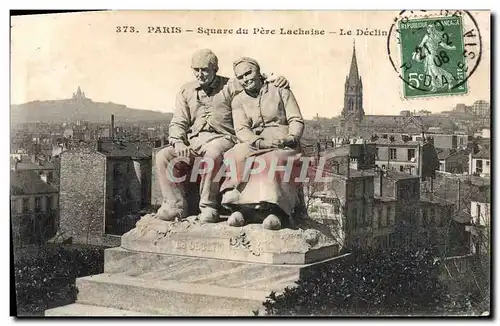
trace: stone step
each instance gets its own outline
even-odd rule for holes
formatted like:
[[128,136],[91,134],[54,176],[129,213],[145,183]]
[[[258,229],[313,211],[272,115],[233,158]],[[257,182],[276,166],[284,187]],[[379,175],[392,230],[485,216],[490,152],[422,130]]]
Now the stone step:
[[94,317],[113,316],[154,316],[151,314],[136,311],[116,309],[107,307],[96,306],[92,305],[77,303],[71,304],[46,310],[45,312],[45,316],[57,317],[68,316],[90,316]]
[[176,281],[147,279],[143,279],[120,274],[112,274],[104,273],[77,279],[76,284],[79,290],[77,302],[83,304],[135,311],[151,314],[174,316],[253,316],[252,311],[259,309],[263,310],[262,304],[270,292],[248,289],[231,288],[213,285],[194,283],[184,283]]
[[244,288],[272,291],[279,291],[288,286],[293,286],[295,281],[299,279],[302,265],[275,265],[239,262],[227,260],[170,255],[129,251],[122,248],[110,248],[105,250],[105,256],[104,273],[120,274],[143,279],[150,279],[166,281],[175,281],[183,283],[207,284],[231,288]]

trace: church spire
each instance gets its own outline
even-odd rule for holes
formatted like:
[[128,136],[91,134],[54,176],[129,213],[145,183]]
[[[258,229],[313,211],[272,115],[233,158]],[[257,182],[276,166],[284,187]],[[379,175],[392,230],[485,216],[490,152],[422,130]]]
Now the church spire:
[[355,44],[353,39],[353,46],[351,63],[348,76],[346,76],[344,99],[344,107],[342,111],[342,120],[344,121],[343,130],[344,134],[355,134],[357,131],[360,123],[364,116],[363,101],[363,89],[360,75],[358,69]]
[[357,84],[360,80],[358,70],[356,55],[355,42],[353,39],[353,50],[350,68],[348,79],[348,83],[352,85]]

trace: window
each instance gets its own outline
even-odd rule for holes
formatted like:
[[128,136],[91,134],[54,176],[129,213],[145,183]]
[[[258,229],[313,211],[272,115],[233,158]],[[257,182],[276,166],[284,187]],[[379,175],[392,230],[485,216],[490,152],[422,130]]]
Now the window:
[[424,208],[422,210],[422,218],[424,226],[424,227],[428,225],[429,224],[427,210],[428,209]]
[[396,159],[396,149],[394,148],[390,148],[390,159],[392,160]]
[[389,234],[388,239],[390,248],[391,247],[395,247],[396,245],[396,239],[394,235],[393,234]]
[[448,216],[448,214],[446,212],[446,208],[443,208],[441,213],[438,219],[438,224],[440,227],[444,226],[445,222],[445,218],[449,217]]
[[480,224],[481,210],[481,206],[478,202],[478,204],[476,204],[476,208],[478,221],[478,224]]
[[362,211],[362,217],[361,215],[363,226],[369,226],[368,215],[367,217],[366,210],[366,205],[363,204]]
[[375,156],[377,160],[379,157],[379,148],[376,148]]
[[435,209],[433,208],[431,208],[430,211],[430,216],[429,223],[433,224],[434,222]]
[[47,183],[52,183],[53,181],[53,172],[48,172],[47,177]]
[[30,210],[29,198],[23,198],[22,201],[22,213],[28,213]]
[[347,129],[348,131],[352,131],[352,127],[348,127]]
[[46,206],[47,210],[55,210],[56,208],[54,204],[55,202],[55,196],[46,196]]
[[408,161],[412,161],[410,160],[415,157],[415,149],[408,149]]
[[127,188],[126,191],[126,198],[128,199],[132,199],[132,193],[130,188]]
[[339,214],[340,212],[340,208],[338,203],[334,203],[334,214]]
[[119,163],[115,163],[114,165],[113,163],[113,173],[114,179],[115,179],[119,178],[121,174],[120,169],[120,165]]
[[490,165],[490,161],[485,161],[485,164],[488,168]]
[[37,213],[41,212],[41,197],[37,197],[39,196],[35,197],[35,213]]
[[476,160],[476,172],[478,173],[482,173],[482,160]]
[[459,144],[462,145],[464,144],[464,140],[463,137],[460,137],[459,140]]
[[12,211],[16,213],[21,213],[18,210],[17,201],[15,199],[11,199],[11,205],[10,203],[11,211]]
[[403,166],[400,166],[400,172],[403,172],[404,170]]

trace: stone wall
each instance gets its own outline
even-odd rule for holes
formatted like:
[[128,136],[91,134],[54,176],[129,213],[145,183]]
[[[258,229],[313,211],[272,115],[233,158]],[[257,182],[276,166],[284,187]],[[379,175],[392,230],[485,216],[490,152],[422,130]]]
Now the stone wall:
[[450,149],[455,149],[457,146],[457,137],[458,136],[449,134],[445,135],[442,135],[437,134],[433,135],[429,135],[433,138],[434,142],[434,146],[437,148]]
[[102,236],[104,232],[104,224],[105,212],[104,208],[105,194],[105,188],[106,158],[101,154],[94,152],[82,150],[71,150],[61,153],[60,174],[60,222],[59,229],[62,233],[64,238],[72,237],[80,242],[91,243],[94,236]]
[[163,146],[165,147],[154,148],[152,151],[151,178],[151,205],[156,206],[157,206],[161,205],[162,201],[162,197],[160,188],[157,177],[157,173],[155,164],[156,160],[156,154],[162,149],[167,146]]

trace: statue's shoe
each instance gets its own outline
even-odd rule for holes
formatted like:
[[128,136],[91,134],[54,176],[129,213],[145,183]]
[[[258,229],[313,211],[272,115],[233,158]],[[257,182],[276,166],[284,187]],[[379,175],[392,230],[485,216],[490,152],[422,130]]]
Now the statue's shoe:
[[177,219],[182,219],[186,217],[185,210],[181,209],[176,209],[169,207],[164,207],[162,206],[154,215],[155,218],[166,221],[174,221]]
[[200,212],[199,217],[200,221],[207,223],[213,223],[218,222],[220,218],[218,210],[217,210],[213,208],[207,207],[201,209],[201,214]]
[[[187,210],[183,208],[179,208],[178,205],[171,205],[173,204],[165,201],[164,201],[161,206],[158,210],[154,215],[155,218],[166,221],[175,221],[177,217],[179,220],[187,217]],[[183,202],[183,207],[187,207],[187,202]]]
[[274,214],[269,214],[264,220],[262,223],[263,228],[271,230],[277,230],[281,228],[281,222],[279,218]]
[[227,221],[229,225],[229,226],[238,227],[245,225],[245,221],[244,217],[242,213],[238,211],[234,211],[229,217]]
[[224,205],[225,204],[231,204],[235,203],[239,200],[240,196],[240,192],[236,189],[235,189],[228,191],[223,194],[221,203]]

